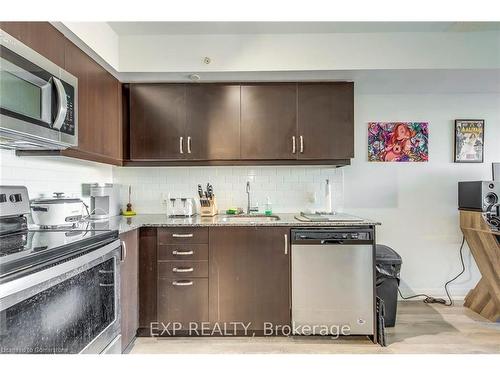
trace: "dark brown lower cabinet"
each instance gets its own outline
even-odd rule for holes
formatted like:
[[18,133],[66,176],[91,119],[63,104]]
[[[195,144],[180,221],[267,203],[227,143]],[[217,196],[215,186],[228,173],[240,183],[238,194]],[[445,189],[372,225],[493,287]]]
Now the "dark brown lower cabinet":
[[146,228],[140,228],[139,237],[139,244],[140,248],[139,253],[139,324],[138,335],[143,336],[149,336],[151,324],[157,323],[157,232],[156,228]]
[[208,279],[188,276],[184,278],[164,278],[160,276],[158,280],[158,321],[161,327],[167,327],[169,323],[171,324],[169,332],[165,331],[162,333],[175,335],[176,333],[173,329],[188,331],[191,325],[192,330],[195,324],[199,327],[200,323],[204,322],[208,322]]
[[210,282],[209,297],[210,322],[219,324],[237,322],[250,323],[250,330],[259,331],[263,330],[265,322],[275,325],[290,324],[290,265],[289,236],[290,228],[270,227],[215,227],[210,229],[209,242],[209,278]]
[[120,289],[121,321],[122,350],[123,352],[135,337],[138,326],[138,276],[139,250],[138,229],[119,235],[122,242],[122,261],[120,269]]

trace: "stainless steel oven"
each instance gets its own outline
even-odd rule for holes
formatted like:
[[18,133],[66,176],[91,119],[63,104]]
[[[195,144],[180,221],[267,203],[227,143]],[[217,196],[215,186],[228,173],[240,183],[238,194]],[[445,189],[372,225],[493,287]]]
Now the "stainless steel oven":
[[0,29],[0,147],[12,149],[27,150],[62,149],[77,145],[78,135],[78,79],[7,33]]
[[120,328],[120,241],[117,239],[96,249],[41,270],[0,284],[0,353],[121,353]]

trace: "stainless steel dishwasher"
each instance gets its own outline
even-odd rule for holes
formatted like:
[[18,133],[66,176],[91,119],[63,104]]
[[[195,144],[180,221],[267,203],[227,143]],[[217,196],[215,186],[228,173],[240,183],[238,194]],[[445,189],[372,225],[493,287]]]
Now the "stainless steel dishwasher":
[[294,326],[326,326],[349,327],[346,334],[359,335],[375,335],[374,274],[374,230],[370,227],[346,228],[333,227],[329,228],[314,228],[292,229],[291,233],[292,295],[292,321]]

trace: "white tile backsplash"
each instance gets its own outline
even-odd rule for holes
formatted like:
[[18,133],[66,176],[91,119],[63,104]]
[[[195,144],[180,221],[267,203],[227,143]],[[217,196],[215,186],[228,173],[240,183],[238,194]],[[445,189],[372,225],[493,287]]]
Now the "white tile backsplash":
[[29,156],[21,157],[17,157],[14,151],[8,150],[0,150],[0,185],[22,185],[27,187],[30,199],[36,198],[42,196],[51,196],[55,191],[62,192],[71,197],[81,197],[82,191],[82,183],[91,183],[96,182],[101,183],[112,182],[112,167],[107,165],[62,157],[35,157]]
[[163,203],[163,199],[169,197],[197,197],[197,185],[201,184],[204,189],[208,181],[212,184],[218,201],[219,210],[224,210],[230,207],[240,207],[246,210],[247,198],[245,191],[246,182],[250,180],[251,186],[252,205],[259,204],[259,209],[263,210],[268,196],[271,200],[274,212],[292,213],[302,210],[325,210],[325,181],[328,177],[332,184],[333,207],[340,212],[343,208],[343,175],[342,168],[329,168],[312,166],[302,167],[265,167],[193,167],[185,168],[179,167],[121,168],[113,167],[113,181],[122,185],[122,204],[127,203],[128,199],[127,191],[130,184],[132,191],[131,199],[134,209],[141,213],[165,213],[167,207]]

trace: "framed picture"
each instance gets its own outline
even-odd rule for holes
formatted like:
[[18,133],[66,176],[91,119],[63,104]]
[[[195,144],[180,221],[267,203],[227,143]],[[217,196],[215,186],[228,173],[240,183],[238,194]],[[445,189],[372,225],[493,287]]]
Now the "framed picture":
[[428,162],[428,139],[429,135],[427,122],[368,122],[368,160],[377,162]]
[[484,156],[484,120],[471,120],[457,119],[455,122],[455,137],[454,158],[454,162],[459,163],[482,163]]

